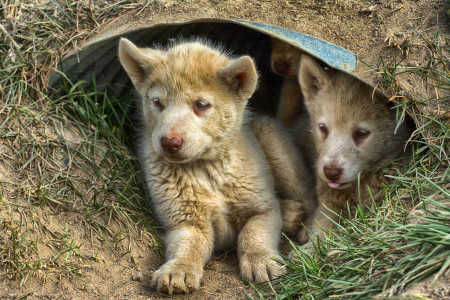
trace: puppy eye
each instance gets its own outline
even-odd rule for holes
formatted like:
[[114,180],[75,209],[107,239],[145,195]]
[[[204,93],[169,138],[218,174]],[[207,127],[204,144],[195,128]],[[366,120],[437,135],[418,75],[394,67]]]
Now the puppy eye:
[[154,97],[150,99],[152,100],[151,101],[153,105],[155,105],[161,112],[164,108],[164,106],[161,102],[160,98],[158,97]]
[[211,105],[211,104],[204,100],[197,100],[195,103],[196,108],[202,110],[204,110],[210,107]]
[[370,131],[365,129],[360,128],[355,130],[354,130],[352,134],[352,137],[356,145],[360,145],[370,134]]
[[328,135],[329,132],[327,126],[323,123],[319,123],[318,126],[319,129],[322,134],[324,140],[325,139],[326,139]]
[[211,107],[211,104],[205,100],[199,99],[194,102],[194,112],[198,115],[199,115]]

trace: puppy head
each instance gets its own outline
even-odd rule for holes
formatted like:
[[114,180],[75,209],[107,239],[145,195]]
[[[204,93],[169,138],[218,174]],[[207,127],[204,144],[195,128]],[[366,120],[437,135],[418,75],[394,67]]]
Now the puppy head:
[[299,70],[299,80],[305,100],[306,105],[311,117],[311,125],[318,155],[316,165],[318,177],[325,182],[332,188],[343,189],[348,187],[357,180],[358,174],[373,171],[381,166],[384,162],[393,158],[404,148],[408,135],[408,131],[405,123],[396,128],[397,123],[395,113],[387,104],[388,100],[382,95],[373,90],[373,88],[345,73],[323,66],[315,59],[304,54],[301,59],[302,63]]
[[298,69],[300,61],[300,57],[301,53],[298,49],[286,43],[272,37],[271,67],[272,71],[276,74],[282,76],[297,76]]
[[184,163],[199,159],[207,159],[215,156],[222,143],[229,139],[240,130],[247,100],[251,97],[257,86],[257,74],[253,60],[249,56],[244,56],[234,59],[230,58],[222,52],[201,42],[180,43],[168,49],[137,48],[130,40],[121,39],[119,46],[119,60],[139,93],[141,97],[141,108],[146,130],[145,134],[151,135],[152,146],[156,154],[173,163]]

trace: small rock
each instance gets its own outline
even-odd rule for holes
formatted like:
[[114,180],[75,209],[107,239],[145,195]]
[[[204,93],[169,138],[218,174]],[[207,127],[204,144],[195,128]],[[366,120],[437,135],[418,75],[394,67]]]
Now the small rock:
[[360,11],[362,14],[366,14],[369,15],[376,11],[376,5],[372,5],[370,6],[361,8]]
[[143,276],[142,272],[138,271],[137,271],[135,272],[134,272],[131,279],[134,281],[141,281],[143,280]]
[[425,224],[425,218],[424,220],[425,215],[425,211],[422,209],[414,209],[412,210],[411,210],[407,217],[406,222],[408,224]]

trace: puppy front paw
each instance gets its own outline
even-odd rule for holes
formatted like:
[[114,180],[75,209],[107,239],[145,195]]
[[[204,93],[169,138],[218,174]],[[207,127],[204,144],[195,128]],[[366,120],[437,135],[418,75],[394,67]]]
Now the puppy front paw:
[[260,282],[268,281],[272,279],[276,278],[286,273],[285,267],[281,265],[276,261],[282,261],[281,257],[278,253],[274,252],[260,252],[256,253],[246,253],[240,256],[240,270],[242,279],[249,281]]
[[170,295],[174,293],[189,293],[199,289],[201,280],[203,273],[203,269],[201,266],[197,266],[193,264],[177,262],[172,262],[168,261],[153,273],[151,285],[159,292],[166,293]]

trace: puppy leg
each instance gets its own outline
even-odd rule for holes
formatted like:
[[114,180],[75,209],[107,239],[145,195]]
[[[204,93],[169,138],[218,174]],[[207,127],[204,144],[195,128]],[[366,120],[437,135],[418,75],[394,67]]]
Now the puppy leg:
[[303,100],[301,91],[300,87],[298,83],[297,77],[289,76],[283,79],[283,83],[281,88],[278,108],[277,113],[277,118],[281,121],[283,125],[288,126],[288,127],[293,125],[301,110]]
[[158,270],[153,273],[152,280],[152,286],[161,292],[167,293],[171,295],[174,293],[187,293],[199,289],[201,279],[203,275],[203,266],[210,258],[213,248],[213,239],[212,228],[202,229],[189,225],[184,225],[169,231],[166,237],[167,248],[166,253],[166,261]]
[[301,228],[305,218],[305,213],[301,203],[299,201],[288,199],[280,199],[280,206],[282,217],[282,231],[286,234],[291,237],[297,237],[298,233]]
[[312,244],[311,238],[323,238],[324,234],[333,228],[334,224],[332,220],[337,221],[338,217],[328,210],[330,209],[339,212],[339,210],[335,210],[335,208],[330,206],[329,202],[326,209],[321,203],[314,213],[306,218],[304,221],[304,225],[312,233],[311,237],[307,230],[300,230],[297,236],[297,240],[302,243],[309,242],[302,246],[308,249]]
[[271,210],[269,212],[251,217],[241,230],[238,237],[238,253],[241,275],[244,280],[260,282],[267,281],[282,275],[285,271],[283,267],[273,259],[282,260],[278,251],[278,247],[281,225],[281,217],[278,210]]
[[[275,120],[265,117],[260,116],[252,121],[252,127],[265,153],[273,173],[275,180],[275,186],[280,193],[282,198],[280,201],[281,212],[283,219],[283,231],[290,235],[293,235],[301,230],[303,222],[307,227],[312,226],[312,222],[305,223],[304,218],[311,218],[316,208],[316,199],[313,175],[306,166],[302,153],[299,153],[289,136]],[[298,233],[297,237],[305,236],[305,233]],[[300,242],[307,242],[301,238]]]

